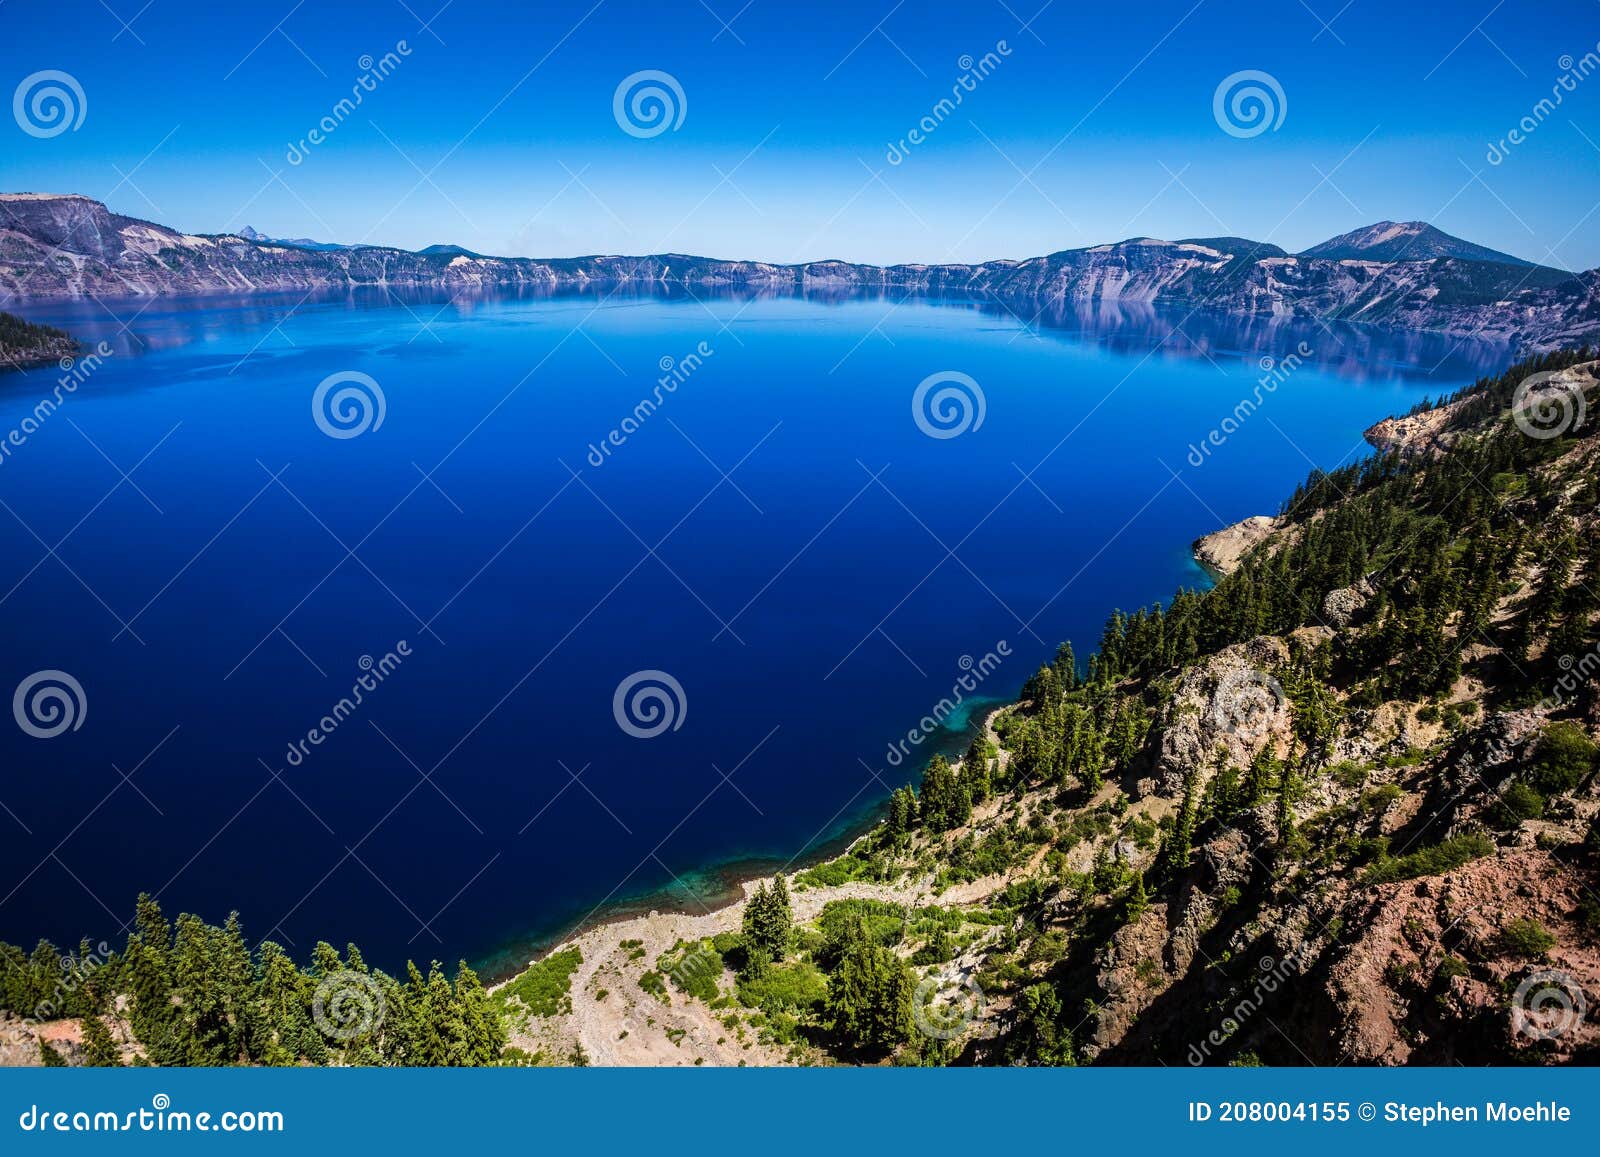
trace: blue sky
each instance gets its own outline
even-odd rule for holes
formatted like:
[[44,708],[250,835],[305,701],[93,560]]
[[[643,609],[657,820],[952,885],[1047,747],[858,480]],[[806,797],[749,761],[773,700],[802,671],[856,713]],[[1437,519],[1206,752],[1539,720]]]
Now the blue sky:
[[[9,0],[0,6],[0,80],[8,93],[40,69],[70,73],[88,104],[81,127],[42,139],[1,120],[0,188],[91,194],[123,212],[203,233],[235,229],[416,247],[448,240],[482,252],[547,256],[667,250],[773,260],[943,261],[1027,256],[1130,236],[1253,235],[1293,250],[1377,219],[1427,219],[1450,232],[1536,260],[1580,269],[1600,264],[1600,72],[1580,83],[1497,165],[1485,155],[1556,86],[1565,58],[1598,51],[1600,7],[1594,0],[1542,3],[1368,0],[1192,1],[1105,5],[1023,0],[947,2],[723,0],[548,0],[534,5],[455,0],[202,4],[173,0]],[[643,69],[670,73],[685,94],[682,125],[649,139],[624,133],[612,112],[618,83]],[[1222,79],[1245,69],[1270,73],[1285,95],[1282,124],[1248,139],[1222,131],[1212,109]],[[297,165],[286,156],[356,83],[364,56],[381,57],[404,41],[410,54]],[[964,59],[993,52],[1000,63],[896,165],[886,155],[959,81]]]

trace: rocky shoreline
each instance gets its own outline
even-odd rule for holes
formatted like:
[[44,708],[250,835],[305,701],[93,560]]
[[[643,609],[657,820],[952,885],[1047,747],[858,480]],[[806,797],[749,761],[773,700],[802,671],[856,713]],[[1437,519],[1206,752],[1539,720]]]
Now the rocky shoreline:
[[[726,877],[734,891],[698,909],[617,907],[587,919],[529,962],[531,967],[568,953],[578,954],[565,1006],[553,1016],[530,1016],[511,1032],[510,1046],[547,1062],[620,1066],[781,1065],[812,1062],[819,1059],[764,1039],[759,1032],[731,1026],[725,1010],[684,995],[667,979],[659,992],[644,979],[662,958],[677,949],[740,931],[745,909],[758,886],[774,875],[748,862],[739,878]],[[876,815],[841,840],[780,870],[792,895],[796,923],[812,922],[830,902],[845,900],[877,900],[911,907],[931,903],[979,904],[1005,887],[1014,872],[948,889],[938,889],[930,873],[881,884],[853,881],[835,885],[806,883],[808,873],[846,858],[879,827]],[[998,739],[992,722],[1010,707],[1001,705],[985,714],[979,732],[992,742]],[[714,978],[719,990],[733,991],[736,975],[724,966]],[[1002,809],[998,800],[974,813],[973,829]],[[516,975],[490,984],[491,995],[507,988]]]
[[64,359],[76,356],[81,347],[70,334],[55,328],[26,322],[10,314],[0,312],[0,371],[25,369],[46,364],[59,363]]
[[1193,557],[1216,579],[1233,572],[1248,552],[1272,536],[1279,527],[1279,520],[1268,516],[1251,516],[1237,523],[1227,526],[1196,539],[1192,546]]

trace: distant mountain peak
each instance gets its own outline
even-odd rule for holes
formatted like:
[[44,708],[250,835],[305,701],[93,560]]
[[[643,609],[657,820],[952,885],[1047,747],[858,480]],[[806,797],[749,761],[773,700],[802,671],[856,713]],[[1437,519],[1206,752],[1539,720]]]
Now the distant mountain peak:
[[281,238],[271,237],[247,225],[235,230],[232,235],[259,245],[283,246],[316,251],[329,251],[342,250],[350,247],[341,244],[330,242],[322,242],[307,238]]
[[1299,256],[1337,260],[1362,260],[1386,262],[1431,260],[1443,257],[1530,267],[1536,263],[1455,237],[1424,221],[1399,222],[1384,220],[1332,238],[1303,251]]

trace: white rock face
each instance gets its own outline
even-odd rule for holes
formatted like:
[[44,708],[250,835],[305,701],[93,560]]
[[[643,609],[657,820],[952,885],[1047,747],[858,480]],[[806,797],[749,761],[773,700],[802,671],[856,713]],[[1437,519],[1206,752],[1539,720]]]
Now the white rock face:
[[1292,722],[1288,700],[1273,673],[1289,661],[1288,647],[1280,638],[1260,637],[1250,642],[1229,647],[1184,670],[1161,724],[1161,741],[1155,768],[1156,789],[1161,795],[1182,796],[1188,775],[1198,774],[1201,788],[1214,773],[1218,751],[1225,751],[1230,765],[1244,769],[1263,748],[1286,739]]

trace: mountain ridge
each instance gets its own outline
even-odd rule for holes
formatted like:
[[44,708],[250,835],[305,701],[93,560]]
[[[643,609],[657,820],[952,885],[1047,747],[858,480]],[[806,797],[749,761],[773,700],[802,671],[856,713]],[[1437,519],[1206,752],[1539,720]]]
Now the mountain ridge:
[[1350,260],[1395,261],[1405,259],[1426,260],[1438,257],[1449,257],[1526,267],[1539,267],[1536,263],[1455,237],[1421,221],[1395,222],[1385,220],[1342,234],[1301,251],[1300,256]]
[[[1362,253],[1360,258],[1288,253],[1276,246],[1233,236],[1172,241],[1138,238],[1033,257],[972,263],[869,265],[833,260],[786,264],[674,254],[610,255],[547,259],[482,256],[453,245],[435,245],[419,252],[391,247],[272,241],[238,234],[190,234],[117,213],[86,196],[0,193],[0,300],[230,293],[372,286],[429,288],[452,293],[512,289],[539,291],[666,283],[767,293],[858,291],[980,295],[1030,303],[1066,302],[1164,304],[1255,316],[1347,321],[1475,336],[1532,352],[1600,339],[1600,270],[1573,273],[1530,264],[1431,229],[1381,223],[1325,242],[1312,250]],[[1372,254],[1407,256],[1411,242],[1430,255],[1418,260],[1376,260]],[[1461,255],[1494,254],[1495,261]]]

